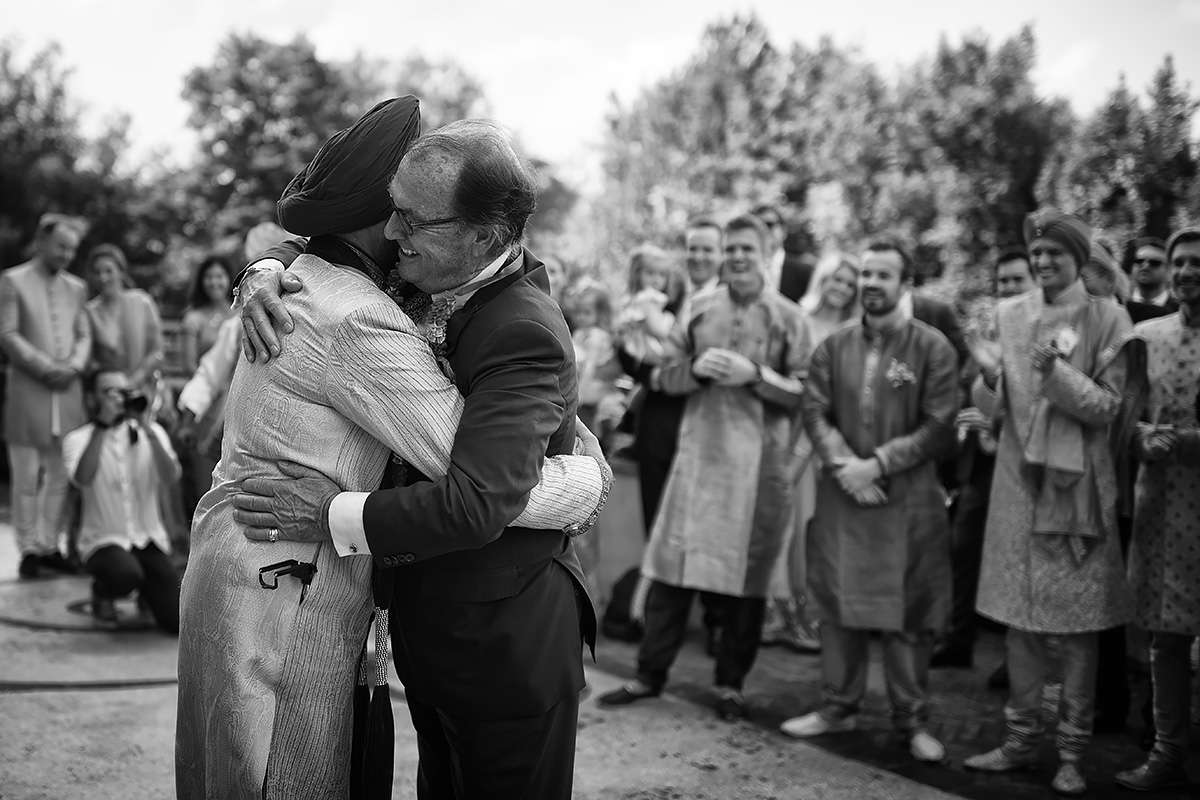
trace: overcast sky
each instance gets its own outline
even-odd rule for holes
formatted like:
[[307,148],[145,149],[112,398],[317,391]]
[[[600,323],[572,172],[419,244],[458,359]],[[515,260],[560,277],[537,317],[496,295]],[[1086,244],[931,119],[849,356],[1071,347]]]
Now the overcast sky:
[[797,40],[810,45],[827,34],[839,45],[853,45],[886,69],[931,54],[943,33],[955,42],[966,32],[982,31],[997,43],[1028,23],[1034,24],[1039,50],[1038,80],[1041,90],[1066,97],[1080,114],[1094,110],[1124,72],[1132,89],[1143,91],[1166,53],[1174,54],[1179,74],[1200,94],[1200,0],[1002,0],[984,3],[960,0],[772,0],[614,0],[587,4],[566,0],[323,0],[103,0],[9,0],[0,18],[0,37],[18,37],[24,57],[51,40],[62,44],[65,63],[74,70],[70,83],[73,96],[85,103],[91,121],[118,110],[132,114],[134,141],[141,153],[163,144],[185,157],[193,143],[186,129],[187,107],[180,97],[184,77],[193,67],[212,63],[219,41],[231,31],[250,32],[283,43],[300,33],[308,35],[323,60],[347,59],[356,52],[395,59],[414,52],[455,60],[482,82],[494,116],[517,131],[530,152],[559,164],[570,177],[584,176],[602,132],[602,121],[612,93],[625,100],[682,66],[697,50],[706,25],[752,9],[764,21],[775,44],[784,49]]

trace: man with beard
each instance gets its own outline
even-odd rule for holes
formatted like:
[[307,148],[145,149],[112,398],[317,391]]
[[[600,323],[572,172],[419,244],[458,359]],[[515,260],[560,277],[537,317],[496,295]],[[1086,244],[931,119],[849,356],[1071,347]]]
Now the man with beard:
[[91,353],[91,330],[84,307],[87,291],[83,281],[67,272],[84,233],[83,221],[57,214],[42,215],[34,239],[35,256],[28,262],[0,273],[0,347],[8,361],[3,429],[12,473],[12,519],[21,556],[19,576],[36,579],[43,567],[66,573],[74,571],[57,546],[67,509],[68,477],[61,453],[62,436],[86,422],[81,377]]
[[907,739],[911,755],[919,761],[940,762],[946,757],[943,745],[926,730],[930,633],[945,624],[951,594],[950,537],[936,461],[953,447],[957,396],[957,361],[953,348],[940,332],[905,313],[900,301],[913,280],[909,261],[893,242],[872,243],[863,260],[859,283],[864,316],[861,324],[838,329],[816,348],[801,412],[807,430],[826,467],[817,490],[816,512],[808,533],[809,608],[821,625],[823,696],[819,710],[784,722],[782,732],[800,738],[854,730],[867,683],[869,634],[882,630],[888,691],[895,726]]

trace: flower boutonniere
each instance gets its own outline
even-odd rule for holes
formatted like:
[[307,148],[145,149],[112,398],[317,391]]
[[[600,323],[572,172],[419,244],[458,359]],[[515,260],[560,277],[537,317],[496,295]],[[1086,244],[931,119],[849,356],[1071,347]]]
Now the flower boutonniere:
[[886,377],[891,382],[893,389],[898,389],[907,383],[914,383],[916,380],[916,376],[910,367],[905,363],[893,358],[886,373]]
[[1056,334],[1052,342],[1053,347],[1059,355],[1065,358],[1070,356],[1079,343],[1080,339],[1079,335],[1070,327],[1064,326]]

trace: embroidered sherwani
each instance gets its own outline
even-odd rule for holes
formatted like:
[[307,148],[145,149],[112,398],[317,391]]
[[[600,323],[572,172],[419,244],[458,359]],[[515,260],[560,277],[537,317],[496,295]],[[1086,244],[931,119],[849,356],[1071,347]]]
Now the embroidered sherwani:
[[[331,543],[249,541],[232,517],[232,497],[247,477],[282,477],[277,463],[289,460],[323,472],[347,492],[376,490],[391,450],[428,476],[444,476],[464,401],[442,372],[419,329],[365,273],[306,254],[295,260],[290,271],[302,279],[305,291],[283,297],[296,326],[279,356],[266,365],[241,364],[229,391],[222,457],[194,519],[190,557],[182,588],[176,764],[178,798],[346,798],[350,769],[352,691],[371,616],[371,558],[339,557]],[[563,487],[588,483],[575,467],[596,471],[593,459],[550,459],[520,521],[535,528],[556,528],[573,519],[563,512]],[[260,586],[258,568],[289,559],[315,563],[318,571],[305,592],[300,581],[285,575],[273,591]]]
[[1200,327],[1186,326],[1182,310],[1170,316],[1144,322],[1136,329],[1146,342],[1150,393],[1147,419],[1157,425],[1174,425],[1181,434],[1182,445],[1179,458],[1140,463],[1137,481],[1134,530],[1129,557],[1129,574],[1136,596],[1136,622],[1148,630],[1200,636],[1200,475],[1200,433],[1197,429],[1197,399],[1200,395]]
[[[755,298],[738,301],[724,285],[703,298],[697,301],[680,346],[690,359],[662,368],[660,386],[665,393],[688,395],[676,453],[642,567],[644,576],[673,586],[710,591],[737,597],[764,597],[791,518],[794,489],[793,450],[803,371],[810,353],[808,328],[799,307],[768,286]],[[713,346],[733,350],[764,367],[764,379],[755,385],[732,388],[702,384],[691,374],[692,359]]]
[[[1101,322],[1119,314],[1126,332],[1132,327],[1123,309],[1105,301],[1091,299],[1078,281],[1048,304],[1040,291],[1001,301],[996,310],[996,332],[1003,351],[1003,376],[997,391],[990,391],[980,376],[974,387],[974,402],[986,415],[1004,417],[997,453],[977,598],[978,612],[1008,627],[1030,632],[1068,634],[1101,631],[1130,621],[1133,601],[1126,579],[1116,524],[1117,483],[1108,429],[1120,412],[1126,384],[1126,360],[1122,352],[1123,337],[1111,344],[1093,343],[1094,352],[1080,354],[1091,365],[1084,373],[1060,359],[1046,379],[1032,367],[1033,345],[1051,342],[1064,327],[1078,328],[1087,305]],[[1035,404],[1043,397],[1083,426],[1084,458],[1102,527],[1081,564],[1062,541],[1032,533],[1037,486],[1024,455],[1033,422]],[[1085,335],[1078,347],[1089,347]]]
[[[956,353],[942,334],[918,320],[904,319],[886,331],[875,331],[862,324],[839,328],[817,347],[809,371],[808,392],[802,404],[805,427],[824,466],[818,480],[815,515],[809,526],[807,543],[810,614],[818,620],[846,628],[917,632],[941,628],[949,611],[951,574],[948,521],[936,461],[953,447],[957,410]],[[863,509],[839,487],[830,464],[849,456],[878,458],[883,469],[887,504]]]

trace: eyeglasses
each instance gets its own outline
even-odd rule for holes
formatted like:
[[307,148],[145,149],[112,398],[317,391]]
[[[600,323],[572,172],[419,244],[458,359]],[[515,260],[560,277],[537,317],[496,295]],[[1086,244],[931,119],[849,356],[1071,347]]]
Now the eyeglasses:
[[401,230],[406,236],[411,236],[414,232],[461,221],[462,217],[458,216],[447,217],[421,221],[412,219],[408,213],[398,208],[393,207],[393,214],[398,223]]
[[1200,257],[1194,256],[1188,257],[1176,257],[1172,259],[1172,266],[1176,268],[1189,267],[1200,267]]
[[1156,267],[1165,265],[1166,261],[1162,259],[1152,258],[1137,258],[1132,261],[1133,265],[1139,265],[1143,264]]

